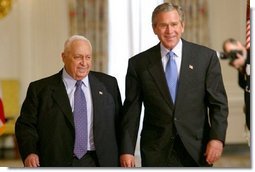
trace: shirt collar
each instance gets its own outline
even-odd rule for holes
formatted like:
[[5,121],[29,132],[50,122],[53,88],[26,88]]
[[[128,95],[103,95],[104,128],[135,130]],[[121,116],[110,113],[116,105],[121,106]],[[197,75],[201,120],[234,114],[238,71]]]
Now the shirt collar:
[[[172,49],[172,50],[177,57],[181,57],[182,51],[181,53],[182,49],[182,40],[180,39],[176,46]],[[160,43],[161,53],[161,57],[167,56],[166,55],[170,50],[164,47],[162,43]]]
[[[62,74],[63,80],[67,88],[71,88],[75,87],[75,83],[76,85],[77,80],[73,79],[66,71],[64,67],[63,69],[63,73]],[[88,87],[89,83],[88,79],[88,75],[82,79],[83,82],[86,87]]]

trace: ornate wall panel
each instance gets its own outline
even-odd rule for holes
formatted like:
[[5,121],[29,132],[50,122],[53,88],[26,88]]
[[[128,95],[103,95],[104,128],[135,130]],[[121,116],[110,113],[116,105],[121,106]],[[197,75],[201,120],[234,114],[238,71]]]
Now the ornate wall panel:
[[107,72],[108,56],[108,0],[69,0],[69,7],[70,31],[70,35],[77,34],[83,35],[90,40],[93,47],[93,70]]

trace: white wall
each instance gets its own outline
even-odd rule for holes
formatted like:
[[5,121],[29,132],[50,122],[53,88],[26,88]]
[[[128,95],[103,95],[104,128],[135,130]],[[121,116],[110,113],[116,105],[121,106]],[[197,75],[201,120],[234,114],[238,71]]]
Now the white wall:
[[[108,73],[114,76],[118,79],[118,83],[121,91],[122,99],[124,99],[125,75],[126,75],[128,59],[132,56],[151,47],[159,42],[156,35],[153,32],[151,25],[151,15],[154,8],[159,4],[163,2],[163,0],[120,0],[109,0],[109,61],[109,67]],[[127,8],[115,8],[122,6],[127,7]]]
[[0,48],[0,78],[15,78],[21,80],[21,101],[23,101],[26,91],[29,82],[53,74],[62,68],[61,56],[61,52],[63,48],[63,44],[68,35],[68,22],[67,3],[63,3],[63,0],[17,0],[13,2],[13,8],[9,15],[0,21],[0,37],[1,41]]
[[239,40],[244,43],[245,39],[246,14],[246,0],[208,0],[209,12],[209,32],[211,41],[211,45],[213,49],[221,50],[222,46],[222,42],[226,39],[232,37]]

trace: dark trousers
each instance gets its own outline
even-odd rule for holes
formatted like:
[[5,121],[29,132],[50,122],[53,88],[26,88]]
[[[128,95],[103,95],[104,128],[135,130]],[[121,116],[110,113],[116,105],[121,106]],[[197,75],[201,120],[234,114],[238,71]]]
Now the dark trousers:
[[250,130],[250,92],[246,91],[245,92],[245,116],[247,128]]
[[173,144],[171,150],[170,150],[168,159],[167,164],[170,167],[198,167],[198,165],[193,159],[187,151],[184,146],[179,136],[177,135],[173,140]]
[[95,151],[89,151],[80,159],[78,159],[78,158],[74,156],[73,159],[72,166],[75,167],[99,167],[99,163],[97,158],[96,153]]

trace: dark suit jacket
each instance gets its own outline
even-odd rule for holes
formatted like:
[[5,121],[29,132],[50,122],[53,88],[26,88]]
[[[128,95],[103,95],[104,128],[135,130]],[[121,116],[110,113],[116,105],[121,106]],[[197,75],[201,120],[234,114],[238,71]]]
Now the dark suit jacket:
[[244,67],[244,71],[240,72],[239,70],[238,73],[238,83],[240,87],[244,90],[244,95],[245,109],[244,113],[245,111],[246,124],[249,130],[250,130],[250,69],[251,71],[250,62],[250,49],[248,49],[247,52],[247,58]]
[[[52,76],[30,83],[25,100],[22,106],[21,113],[17,120],[15,130],[20,153],[23,160],[31,153],[35,153],[39,155],[41,166],[57,166],[61,167],[66,166],[71,166],[73,158],[74,136],[75,138],[74,123],[73,116],[67,93],[62,78],[62,70],[60,72]],[[94,72],[89,72],[89,80],[91,89],[93,105],[93,128],[96,151],[100,166],[119,166],[119,147],[118,143],[119,119],[119,114],[121,106],[121,99],[117,82],[115,78],[102,73]],[[99,94],[100,91],[104,94]]]
[[121,153],[134,153],[136,142],[142,102],[144,104],[145,110],[142,130],[141,135],[141,153],[143,166],[166,166],[167,157],[169,153],[171,140],[176,133],[175,128],[186,148],[195,161],[202,166],[207,165],[204,156],[205,149],[207,142],[211,139],[218,139],[224,142],[227,128],[228,102],[223,83],[219,61],[216,54],[213,50],[183,40],[182,59],[179,79],[179,83],[175,107],[171,99],[161,61],[160,44],[153,47],[133,57],[129,61],[126,79],[126,97],[123,109]]

